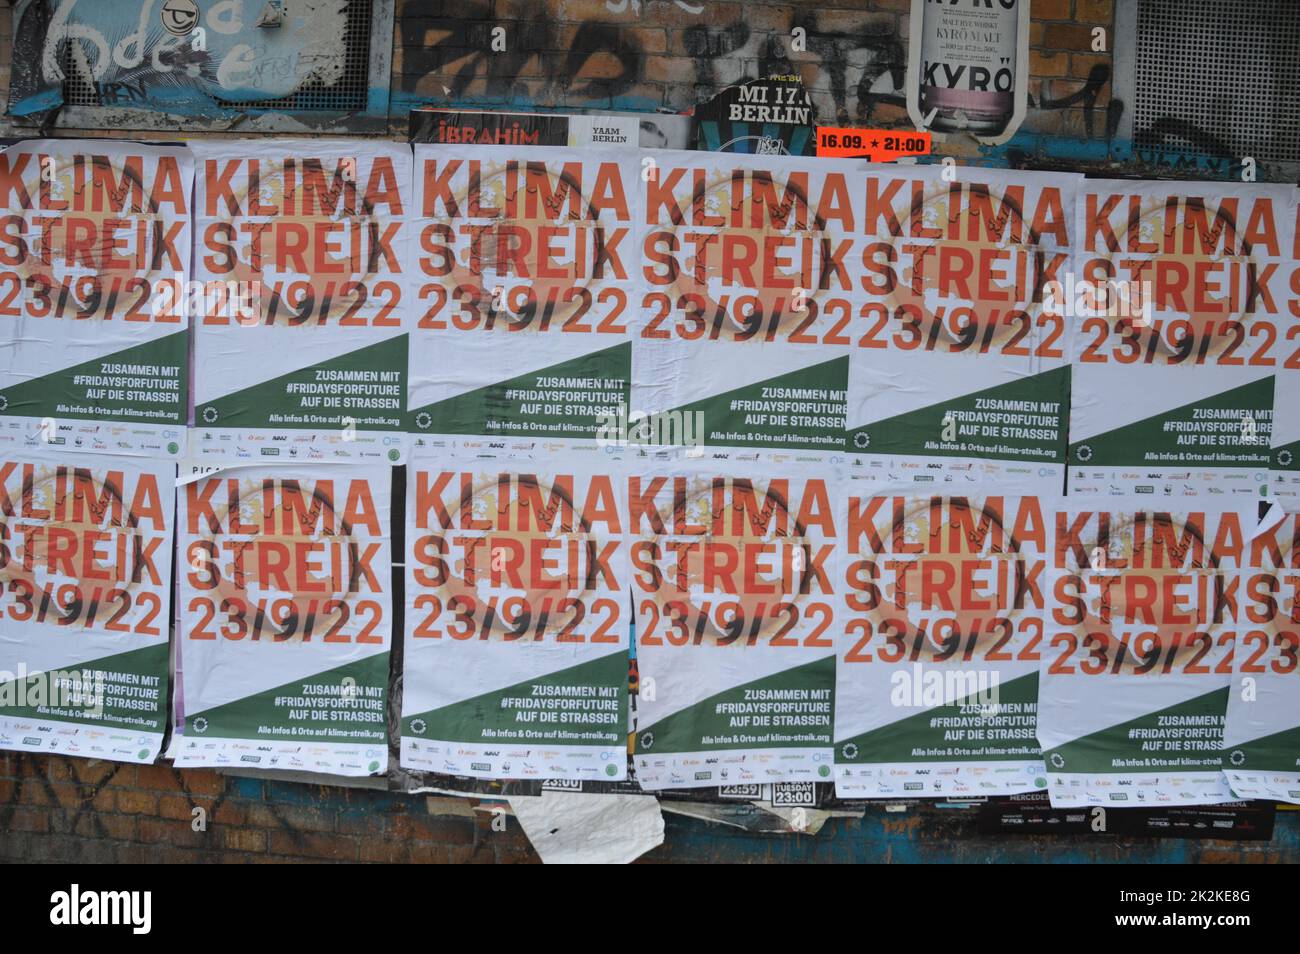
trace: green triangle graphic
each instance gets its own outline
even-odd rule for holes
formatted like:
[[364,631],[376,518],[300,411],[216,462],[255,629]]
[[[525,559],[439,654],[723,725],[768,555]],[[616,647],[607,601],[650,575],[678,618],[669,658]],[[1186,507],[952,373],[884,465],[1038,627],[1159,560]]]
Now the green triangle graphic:
[[[343,417],[353,417],[358,430],[396,431],[402,429],[402,408],[405,404],[408,335],[401,334],[313,365],[300,368],[196,406],[196,426],[231,427],[261,427],[285,429],[310,429],[324,427],[343,427]],[[377,396],[387,406],[335,405],[313,404],[321,395],[291,393],[292,385],[317,385],[317,371],[375,372],[374,380],[351,382],[388,389],[396,386],[397,393]],[[343,401],[365,400],[364,395],[347,395]]]
[[[19,681],[26,683],[26,702],[32,699],[31,689],[37,681],[44,681],[41,676],[29,676],[22,680],[14,679],[0,685],[0,715],[21,718],[48,719],[140,732],[162,732],[165,724],[168,678],[168,647],[165,643],[123,652],[100,658],[53,668],[72,673],[101,671],[105,673],[103,715],[92,715],[81,707],[59,707],[57,713],[51,709],[41,712],[39,705],[19,705]],[[114,691],[118,688],[135,690],[141,688],[158,690],[155,705],[150,708],[137,708],[133,705],[139,701],[135,696],[124,696]],[[148,677],[156,681],[146,684],[143,680],[133,681],[133,677]]]
[[1300,727],[1293,727],[1232,746],[1225,750],[1224,768],[1251,771],[1300,772]]
[[[613,414],[630,403],[631,343],[627,342],[465,392],[447,399],[410,410],[407,429],[414,433],[550,438],[596,438],[601,414]],[[580,403],[570,399],[562,402],[546,401],[526,392],[555,390],[554,384],[541,382],[545,378],[573,379],[561,389],[566,392],[586,392]]]
[[1283,445],[1276,446],[1271,449],[1272,456],[1271,467],[1276,470],[1291,472],[1300,471],[1300,440]]
[[[900,763],[957,760],[990,761],[1019,761],[1041,758],[1032,725],[1026,739],[945,739],[945,731],[963,731],[969,735],[970,728],[950,728],[932,723],[937,719],[957,719],[965,723],[973,719],[961,711],[962,705],[982,705],[985,697],[977,692],[951,704],[922,709],[897,721],[836,742],[836,761],[840,763]],[[996,705],[1016,705],[1019,711],[1008,715],[1034,717],[1038,688],[1038,672],[1033,672],[997,686]],[[999,714],[993,713],[984,724],[990,727],[996,726]],[[930,667],[928,671],[943,674],[943,667]],[[948,751],[946,755],[937,754],[938,749]]]
[[[197,740],[206,737],[286,741],[385,744],[389,652],[382,652],[205,710],[185,713],[185,736]],[[341,713],[366,714],[366,721],[336,717],[327,706],[301,708],[290,703],[304,698],[303,686],[307,684],[326,687],[352,686],[351,705],[340,709]],[[346,695],[318,693],[304,697],[309,701],[348,699]],[[325,718],[297,717],[318,712]],[[377,714],[369,707],[379,702]],[[285,731],[263,731],[282,727]]]
[[[703,415],[703,441],[704,445],[820,450],[837,450],[845,447],[844,432],[847,412],[848,356],[843,356],[711,396],[675,409],[674,413]],[[817,407],[797,414],[732,407],[734,402],[757,402],[767,404],[774,400],[816,403]],[[786,389],[801,397],[764,398],[764,387]],[[785,414],[786,421],[771,420],[778,413]]]
[[[850,431],[848,449],[853,452],[940,457],[967,457],[1009,459],[1043,463],[1064,463],[1071,369],[1065,366],[910,411]],[[1050,418],[1050,423],[963,419],[966,413],[977,415],[1028,415]],[[954,439],[944,441],[945,417],[952,411]],[[1017,403],[991,409],[986,402],[990,400]],[[996,428],[997,434],[983,433],[985,427]],[[1051,434],[1022,432],[1050,430]]]
[[[733,687],[671,714],[650,725],[638,728],[636,754],[650,757],[662,753],[709,751],[733,748],[777,748],[831,746],[831,720],[835,679],[835,656],[828,656],[814,662],[778,672],[758,680]],[[824,693],[816,702],[825,705],[824,719],[813,725],[778,727],[732,725],[733,715],[718,711],[719,706],[746,702],[746,694],[755,690],[800,690]]]
[[[414,714],[401,720],[402,737],[468,743],[483,743],[555,745],[599,745],[617,744],[626,740],[628,720],[628,658],[626,652],[613,652],[596,659],[498,689],[445,706]],[[509,700],[558,699],[563,697],[545,694],[547,689],[590,686],[595,692],[584,700],[615,704],[612,708],[593,710],[604,722],[543,722],[536,718],[526,721],[518,717],[549,711],[558,712],[563,720],[568,711],[562,708],[550,710],[512,705]]]
[[[1182,466],[1255,467],[1268,465],[1271,419],[1257,416],[1255,412],[1272,412],[1273,378],[1267,377],[1254,382],[1212,395],[1086,439],[1070,447],[1070,464],[1101,466],[1157,466],[1163,464]],[[1259,444],[1252,445],[1243,442],[1239,414],[1233,429],[1222,433],[1228,443],[1209,445],[1198,444],[1195,434],[1181,433],[1183,439],[1194,443],[1179,444],[1180,431],[1166,429],[1166,422],[1192,421],[1193,411],[1198,409],[1250,411]],[[1224,460],[1215,454],[1243,458],[1239,460]],[[1146,454],[1159,454],[1165,456],[1148,458]]]
[[[188,374],[188,331],[181,331],[9,386],[0,391],[0,415],[62,418],[80,420],[121,421],[162,425],[184,425],[186,421]],[[75,383],[77,376],[150,378],[171,387],[110,389],[98,384]],[[100,366],[106,363],[176,368],[175,374],[141,375],[103,375]],[[165,400],[144,402],[111,397],[97,392],[113,390],[147,390],[164,396]]]
[[[1225,687],[1070,741],[1056,748],[1044,752],[1049,770],[1088,774],[1176,771],[1216,771],[1220,768],[1218,747],[1222,738],[1222,721],[1226,711],[1229,688]],[[1212,748],[1189,750],[1143,750],[1143,738],[1130,738],[1130,733],[1136,730],[1158,729],[1162,718],[1170,716],[1183,717],[1217,716],[1219,720]],[[1185,764],[1183,758],[1189,759],[1198,764]],[[1113,760],[1131,764],[1114,765]]]

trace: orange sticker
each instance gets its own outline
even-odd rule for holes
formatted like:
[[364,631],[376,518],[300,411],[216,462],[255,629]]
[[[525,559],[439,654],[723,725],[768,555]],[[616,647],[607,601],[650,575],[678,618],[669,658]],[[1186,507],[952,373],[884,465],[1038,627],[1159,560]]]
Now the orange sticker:
[[931,136],[930,132],[877,130],[846,127],[826,127],[818,126],[816,134],[816,156],[821,157],[864,157],[876,162],[892,161],[901,157],[927,155],[931,150]]

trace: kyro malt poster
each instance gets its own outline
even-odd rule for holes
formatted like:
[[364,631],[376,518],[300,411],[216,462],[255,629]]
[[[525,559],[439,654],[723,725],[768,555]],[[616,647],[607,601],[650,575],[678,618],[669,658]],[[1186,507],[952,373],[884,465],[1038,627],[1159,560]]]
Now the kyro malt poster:
[[1064,288],[1070,282],[1076,246],[1075,203],[1079,178],[1073,175],[1000,172],[945,164],[914,168],[870,167],[865,178],[864,224],[859,279],[863,296],[850,346],[846,449],[853,457],[855,475],[881,493],[998,492],[1028,494],[1059,494],[1063,483],[1068,414],[1070,337]]
[[279,139],[196,142],[195,278],[219,293],[205,298],[201,315],[195,315],[195,455],[198,459],[243,464],[295,461],[397,463],[404,459],[406,439],[403,424],[407,375],[407,316],[411,309],[412,264],[409,242],[411,159],[407,146],[376,141]]
[[392,612],[390,534],[390,468],[345,464],[306,468],[254,467],[226,469],[179,486],[177,550],[180,602],[177,636],[177,740],[172,748],[177,766],[229,766],[305,770],[353,777],[381,773],[387,769],[386,717]]
[[416,454],[408,468],[407,493],[406,614],[400,759],[404,768],[481,778],[535,778],[557,780],[620,780],[627,772],[629,579],[624,484],[620,469],[560,457],[544,463]]
[[152,762],[159,752],[166,724],[174,465],[133,457],[78,455],[37,450],[0,453],[0,748],[62,754],[125,762]]
[[0,150],[0,334],[7,345],[0,356],[0,448],[45,446],[66,451],[178,458],[185,452],[189,368],[187,318],[193,297],[190,277],[192,239],[190,197],[194,161],[184,146],[148,146],[128,142],[36,139]]
[[1249,560],[1243,576],[1238,632],[1223,738],[1223,770],[1234,793],[1243,798],[1272,800],[1300,804],[1300,606],[1297,602],[1297,588],[1300,584],[1300,515],[1273,504],[1250,539]]
[[647,790],[761,783],[831,781],[831,726],[835,685],[835,640],[841,624],[836,599],[839,487],[834,476],[812,466],[757,467],[753,461],[688,460],[655,462],[628,475],[628,510],[639,681],[635,753],[636,780]]
[[635,211],[639,170],[634,156],[621,149],[492,145],[416,145],[415,302],[411,332],[411,388],[406,426],[421,446],[453,447],[487,441],[530,449],[540,442],[593,445],[603,418],[626,415],[631,368],[629,326],[639,305]]
[[1039,665],[1044,641],[1045,575],[1051,510],[1036,497],[954,495],[864,496],[870,487],[853,480],[842,505],[845,540],[840,589],[835,718],[835,779],[837,795],[844,798],[971,797],[1014,794],[1046,787],[1042,756],[1035,736]]
[[1242,620],[1242,577],[1256,524],[1254,503],[1239,508],[1207,496],[1185,501],[1153,502],[1134,497],[1068,498],[1053,514],[1038,703],[1038,737],[1045,757],[1051,803],[1057,807],[1092,805],[1120,807],[1211,804],[1234,799],[1221,770],[1225,715]]
[[1300,314],[1300,267],[1297,263],[1295,189],[1281,186],[1090,180],[1081,188],[1078,272],[1066,299],[1074,307],[1069,489],[1072,493],[1184,497],[1223,492],[1239,498],[1260,494],[1268,477],[1274,378],[1300,367],[1300,346],[1293,323]]

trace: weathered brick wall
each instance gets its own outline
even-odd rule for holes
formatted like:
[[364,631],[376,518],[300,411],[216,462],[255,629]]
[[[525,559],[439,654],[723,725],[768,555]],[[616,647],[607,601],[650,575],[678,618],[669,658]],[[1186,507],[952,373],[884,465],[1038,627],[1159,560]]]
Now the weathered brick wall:
[[[179,771],[166,764],[142,766],[19,753],[0,753],[0,861],[112,863],[294,861],[493,863],[537,860],[519,825],[509,818],[504,831],[493,830],[490,812],[472,813],[464,799],[457,802],[461,814],[445,814],[446,800],[365,790],[226,776],[210,771]],[[206,830],[195,830],[197,808],[204,810]]]
[[[408,109],[420,105],[548,110],[682,112],[711,98],[727,85],[774,71],[799,72],[812,95],[821,122],[910,128],[904,97],[911,0],[816,0],[812,2],[675,0],[398,0],[395,20],[390,109],[392,138],[405,138]],[[1107,121],[1124,108],[1111,97],[1111,55],[1091,53],[1093,26],[1107,29],[1107,50],[1113,49],[1114,0],[1033,0],[1028,112],[1022,129],[1070,147],[1106,139]],[[12,52],[12,8],[0,3],[0,102],[7,102]],[[161,139],[205,135],[191,130],[95,130],[92,135]],[[936,151],[971,158],[981,152],[973,140],[955,136]],[[806,50],[791,50],[791,31],[798,26],[806,31]],[[505,51],[492,51],[492,29],[504,27]]]
[[[498,820],[485,808],[473,813],[467,801],[227,776],[204,770],[177,771],[166,765],[136,766],[41,755],[0,753],[0,862],[152,863],[334,861],[496,863],[534,862],[539,860],[515,819]],[[751,834],[666,813],[666,843],[643,857],[648,862],[705,863],[718,861],[787,862],[1101,862],[1272,863],[1294,861],[1300,853],[1300,826],[1294,812],[1281,815],[1271,843],[1092,837],[987,836],[977,833],[973,811],[926,807],[899,814],[874,805],[862,819],[831,819],[818,835]],[[206,830],[194,831],[195,808],[206,812]]]
[[[681,112],[709,99],[727,85],[774,71],[799,73],[813,97],[821,123],[868,124],[879,127],[910,126],[905,106],[905,75],[911,0],[847,0],[723,2],[660,0],[405,0],[398,7],[392,86],[394,128],[402,128],[406,106],[475,104],[493,108],[584,110],[624,109]],[[1108,112],[1122,108],[1110,98],[1111,54],[1092,52],[1094,26],[1106,29],[1106,51],[1113,49],[1114,0],[1033,0],[1028,111],[1023,130],[1079,141],[1106,136]],[[937,151],[973,156],[980,151],[972,139],[954,137]],[[797,26],[806,31],[806,49],[791,50],[791,36]],[[491,51],[492,30],[504,28],[505,51]]]

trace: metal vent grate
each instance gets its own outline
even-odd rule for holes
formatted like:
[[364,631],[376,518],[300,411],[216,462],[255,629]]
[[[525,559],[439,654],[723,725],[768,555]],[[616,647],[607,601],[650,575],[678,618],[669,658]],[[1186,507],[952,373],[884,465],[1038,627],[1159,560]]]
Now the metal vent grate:
[[[216,103],[226,110],[270,110],[295,113],[304,112],[343,112],[362,111],[367,107],[373,0],[351,0],[346,11],[343,69],[337,80],[327,85],[318,78],[306,82],[290,95],[274,99],[236,101],[216,98]],[[76,106],[105,106],[94,81],[79,40],[68,39],[61,42],[60,62],[64,72],[62,91],[65,104]],[[291,22],[294,2],[285,0],[285,15]]]
[[[328,86],[318,79],[306,82],[291,95],[272,100],[231,101],[218,98],[217,103],[223,108],[239,110],[272,110],[288,112],[347,111],[364,110],[367,105],[372,16],[372,0],[351,0],[346,11],[345,56],[342,75]],[[293,0],[285,0],[286,16],[292,18]]]
[[93,79],[92,71],[81,44],[78,40],[66,39],[61,42],[59,50],[59,63],[64,75],[61,92],[64,104],[76,106],[97,106],[102,104],[100,95]]
[[1161,147],[1177,141],[1189,150],[1223,158],[1250,156],[1265,162],[1300,162],[1300,3],[1275,0],[1138,0],[1134,103],[1134,141],[1138,147]]

